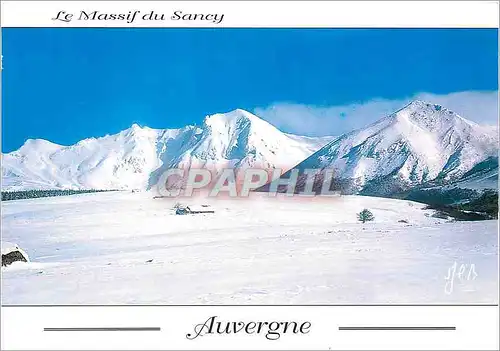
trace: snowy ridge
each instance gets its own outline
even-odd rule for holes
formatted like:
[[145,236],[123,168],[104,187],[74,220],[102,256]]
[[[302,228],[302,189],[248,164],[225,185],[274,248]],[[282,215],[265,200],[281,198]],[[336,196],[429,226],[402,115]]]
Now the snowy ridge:
[[249,167],[276,168],[289,169],[310,155],[328,142],[331,138],[310,138],[286,134],[249,112],[240,109],[227,113],[208,116],[201,127],[189,126],[178,129],[153,129],[135,124],[128,129],[117,134],[96,138],[85,139],[74,145],[67,146],[57,145],[45,140],[27,140],[21,148],[13,152],[2,155],[2,186],[4,190],[50,189],[146,189],[156,184],[159,176],[165,169],[175,167],[205,167],[217,170],[224,167],[234,167],[239,170]]
[[368,187],[370,182],[376,180],[378,186],[385,182],[396,182],[403,187],[416,185],[439,179],[443,182],[450,182],[458,179],[472,169],[479,163],[489,158],[496,158],[498,153],[498,137],[495,131],[479,125],[465,119],[455,113],[440,106],[420,101],[414,101],[391,115],[381,119],[365,128],[340,136],[299,164],[296,168],[334,169],[337,178],[351,180],[355,189],[359,191]]
[[[85,139],[72,146],[62,146],[43,140],[28,140],[19,150],[3,155],[2,166],[3,190],[45,189],[148,189],[154,186],[165,169],[202,167],[217,171],[230,167],[238,171],[248,168],[279,169],[334,169],[337,178],[347,180],[354,192],[364,191],[369,194],[386,193],[431,182],[435,185],[455,183],[463,177],[474,180],[475,188],[480,175],[482,187],[496,184],[494,177],[498,170],[498,141],[496,130],[476,124],[441,106],[415,100],[408,105],[368,126],[333,139],[329,137],[313,138],[283,133],[267,122],[246,111],[239,109],[226,113],[207,116],[201,126],[188,126],[178,129],[153,129],[136,125],[115,135]],[[489,159],[494,161],[486,179],[483,168],[475,175],[476,167]],[[472,183],[463,181],[462,185]]]
[[235,110],[226,114],[218,114],[206,117],[201,130],[197,137],[197,142],[184,150],[170,166],[216,168],[221,165],[243,169],[251,167],[257,167],[266,169],[280,167],[288,169],[314,152],[327,142],[323,139],[294,136],[283,133],[267,122],[250,113],[243,110]]

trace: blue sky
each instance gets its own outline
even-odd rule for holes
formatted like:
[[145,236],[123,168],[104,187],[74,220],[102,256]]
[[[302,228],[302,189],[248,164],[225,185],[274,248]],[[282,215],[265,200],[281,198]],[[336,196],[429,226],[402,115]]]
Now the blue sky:
[[[497,29],[459,29],[109,29],[3,28],[2,113],[2,152],[8,152],[20,147],[27,138],[43,138],[66,146],[84,138],[114,133],[127,128],[134,122],[154,128],[173,128],[201,122],[206,115],[241,108],[258,113],[285,131],[310,135],[335,135],[379,116],[385,110],[380,108],[355,114],[358,106],[382,102],[387,110],[413,97],[423,95],[439,100],[455,96],[455,101],[463,104],[464,97],[480,96],[479,100],[472,99],[466,108],[474,112],[474,106],[488,101],[489,124],[497,108],[496,95],[498,88],[498,48]],[[482,118],[483,114],[471,118]]]

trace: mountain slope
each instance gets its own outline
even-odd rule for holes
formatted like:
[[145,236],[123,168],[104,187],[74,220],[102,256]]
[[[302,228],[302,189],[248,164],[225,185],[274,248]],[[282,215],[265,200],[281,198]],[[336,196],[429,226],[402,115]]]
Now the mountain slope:
[[334,178],[345,184],[341,186],[351,192],[358,192],[374,195],[385,195],[432,181],[441,184],[457,181],[478,164],[490,158],[497,159],[498,147],[498,137],[496,132],[467,120],[453,112],[438,105],[434,105],[421,101],[414,101],[402,109],[364,128],[338,137],[295,167],[300,170],[309,169],[334,169]]
[[186,145],[174,158],[167,157],[162,159],[162,166],[155,170],[150,180],[150,185],[156,184],[160,176],[166,169],[174,167],[181,168],[205,168],[217,171],[223,168],[233,168],[239,170],[250,168],[270,169],[279,168],[286,171],[328,142],[332,138],[311,138],[287,134],[283,133],[267,122],[246,111],[237,109],[226,114],[218,114],[207,117],[201,127],[193,137],[194,142]]
[[226,167],[233,167],[239,170],[249,167],[273,168],[277,167],[289,169],[328,142],[330,138],[309,138],[286,134],[251,113],[241,110],[236,110],[225,114],[217,114],[206,118],[202,126],[189,126],[179,129],[153,129],[146,127],[142,128],[135,124],[130,128],[117,134],[103,137],[86,139],[70,146],[62,146],[43,140],[28,140],[20,149],[2,156],[2,185],[4,190],[49,189],[122,189],[147,188],[153,186],[166,169],[174,167],[205,167],[217,170]]

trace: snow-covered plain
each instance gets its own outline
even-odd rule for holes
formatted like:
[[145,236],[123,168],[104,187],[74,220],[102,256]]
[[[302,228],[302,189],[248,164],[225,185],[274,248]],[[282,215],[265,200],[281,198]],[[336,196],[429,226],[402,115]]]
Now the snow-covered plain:
[[[253,193],[246,199],[199,198],[181,199],[153,199],[151,193],[112,192],[37,199],[2,202],[2,240],[16,243],[27,252],[31,259],[29,263],[16,262],[2,269],[2,299],[4,304],[332,304],[439,303],[498,303],[498,252],[497,221],[451,222],[431,217],[432,211],[423,209],[424,205],[408,201],[356,196],[302,198],[280,195],[271,199],[267,194]],[[187,205],[211,204],[216,214],[176,216],[171,208],[177,200]],[[364,224],[357,221],[355,214],[365,207],[375,214],[375,221]],[[458,267],[451,286],[445,279],[454,263]],[[458,269],[462,264],[467,270],[460,275]]]

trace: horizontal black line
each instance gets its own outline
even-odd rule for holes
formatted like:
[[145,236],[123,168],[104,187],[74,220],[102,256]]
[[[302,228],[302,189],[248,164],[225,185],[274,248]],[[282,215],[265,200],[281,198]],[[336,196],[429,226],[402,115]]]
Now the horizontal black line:
[[5,304],[1,307],[498,307],[500,304],[314,304],[310,305],[298,304],[292,305],[276,304],[272,305],[268,304],[246,304],[242,305],[228,304],[206,304],[202,305],[196,304],[172,304],[168,305],[162,304],[110,304],[106,305],[92,304],[15,304]]
[[408,331],[433,330],[456,330],[456,327],[442,326],[352,326],[348,327],[339,327],[339,330],[346,331],[400,331],[400,330],[404,331]]
[[75,327],[73,328],[44,328],[44,331],[161,331],[161,327]]

